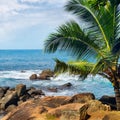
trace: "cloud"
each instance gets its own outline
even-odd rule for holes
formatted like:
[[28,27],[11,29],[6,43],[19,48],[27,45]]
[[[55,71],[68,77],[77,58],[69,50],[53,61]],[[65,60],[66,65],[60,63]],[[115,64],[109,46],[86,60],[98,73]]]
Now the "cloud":
[[4,42],[10,39],[13,39],[15,35],[14,32],[14,31],[18,31],[19,33],[19,30],[28,28],[32,26],[41,25],[45,27],[48,26],[58,26],[69,19],[70,17],[71,19],[71,15],[65,12],[63,7],[68,0],[1,0],[0,3],[0,18],[3,18],[1,19],[0,20],[0,42]]

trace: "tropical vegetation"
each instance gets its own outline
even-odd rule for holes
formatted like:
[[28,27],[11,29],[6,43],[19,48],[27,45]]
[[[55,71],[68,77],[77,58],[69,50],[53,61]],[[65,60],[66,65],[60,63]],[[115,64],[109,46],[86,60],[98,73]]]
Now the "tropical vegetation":
[[[76,58],[76,61],[66,63],[57,59],[56,60],[56,64],[55,71],[58,73],[65,72],[69,71],[70,73],[79,74],[83,77],[88,77],[86,76],[90,74],[94,75],[99,74],[107,78],[112,84],[114,88],[116,100],[117,108],[117,110],[120,110],[120,66],[119,62],[120,52],[120,1],[118,0],[71,0],[66,4],[65,9],[68,11],[74,14],[78,19],[76,20],[72,20],[60,26],[55,33],[52,33],[45,42],[45,52],[48,52],[53,53],[58,50],[62,50],[67,51]],[[94,62],[90,62],[88,59],[92,57],[96,60]]]

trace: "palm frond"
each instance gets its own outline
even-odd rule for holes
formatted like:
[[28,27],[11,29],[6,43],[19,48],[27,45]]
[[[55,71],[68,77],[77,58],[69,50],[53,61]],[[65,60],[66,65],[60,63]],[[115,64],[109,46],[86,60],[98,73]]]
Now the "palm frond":
[[115,54],[120,54],[120,5],[118,5],[115,16],[115,22],[116,26],[115,27],[115,33],[113,47],[112,52]]
[[102,56],[103,53],[100,50],[101,46],[100,46],[96,43],[96,39],[95,38],[93,39],[89,39],[89,38],[80,27],[76,22],[73,21],[69,22],[65,24],[58,28],[57,33],[51,34],[48,39],[48,40],[45,41],[45,52],[55,52],[57,49],[62,50],[66,50],[78,58],[82,57],[83,58],[88,57],[92,55],[93,57],[97,57],[95,56],[99,54]]
[[65,72],[69,72],[71,74],[76,74],[80,75],[80,76],[85,78],[86,76],[87,78],[88,73],[89,75],[91,71],[94,66],[94,64],[92,63],[90,63],[86,61],[78,61],[70,62],[66,63],[57,59],[55,60],[56,64],[55,69],[56,74],[59,74]]
[[[110,50],[110,46],[108,36],[106,34],[104,29],[107,27],[103,27],[106,23],[106,21],[103,26],[102,24],[101,24],[104,19],[105,22],[106,18],[109,22],[109,20],[111,21],[111,15],[107,13],[110,13],[104,8],[102,6],[100,11],[104,11],[103,10],[105,11],[101,13],[105,13],[105,15],[101,16],[101,14],[99,14],[99,11],[94,11],[96,10],[92,9],[90,5],[89,5],[87,0],[70,0],[66,6],[66,10],[71,11],[72,13],[77,15],[80,19],[81,21],[82,19],[82,24],[85,23],[87,24],[84,27],[89,34],[89,37],[92,38],[96,38],[96,43],[102,47],[100,48],[106,48],[107,46],[108,50]],[[108,23],[106,24],[109,26],[110,26],[109,24],[110,22]],[[104,16],[107,15],[106,17]]]

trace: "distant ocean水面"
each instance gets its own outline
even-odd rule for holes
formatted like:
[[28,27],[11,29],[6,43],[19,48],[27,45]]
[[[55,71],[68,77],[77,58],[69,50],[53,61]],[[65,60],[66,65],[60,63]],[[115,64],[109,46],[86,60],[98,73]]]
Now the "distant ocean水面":
[[[29,79],[30,75],[34,73],[39,74],[42,70],[47,69],[51,69],[53,70],[55,65],[54,58],[59,58],[60,60],[67,61],[70,59],[74,59],[71,56],[66,53],[58,52],[54,54],[46,54],[41,50],[0,50],[0,86],[6,86],[15,87],[17,84],[22,83],[27,85],[27,87],[34,86],[34,87],[42,89],[45,93],[47,95],[73,95],[78,93],[87,92],[91,92],[95,94],[96,98],[100,98],[103,95],[114,95],[114,92],[111,83],[106,79],[98,75],[94,76],[88,76],[84,82],[79,76],[72,75],[67,74],[69,73],[62,74],[58,76],[55,78],[51,78],[51,80],[49,81],[30,81]],[[60,90],[57,92],[51,92],[46,89],[49,87],[56,87],[64,84],[69,82],[72,83],[72,87],[69,89],[64,90]]]

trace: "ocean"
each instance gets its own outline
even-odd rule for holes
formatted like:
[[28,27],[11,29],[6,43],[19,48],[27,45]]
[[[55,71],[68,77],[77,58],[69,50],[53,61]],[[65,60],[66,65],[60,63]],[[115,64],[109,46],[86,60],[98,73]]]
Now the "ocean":
[[[73,59],[75,58],[66,53],[58,52],[54,54],[47,54],[45,53],[41,50],[0,50],[0,86],[8,86],[12,88],[16,86],[17,84],[21,83],[26,84],[27,87],[31,87],[31,86],[35,87],[44,91],[46,95],[56,96],[61,95],[69,95],[69,96],[80,93],[86,92],[90,92],[94,93],[97,99],[104,95],[114,95],[114,93],[113,88],[110,82],[106,79],[98,75],[94,76],[89,76],[84,80],[82,80],[79,76],[75,75],[70,75],[67,73],[62,74],[54,78],[50,78],[52,79],[48,81],[30,81],[29,79],[30,75],[36,73],[36,74],[40,74],[44,69],[49,69],[53,70],[55,65],[54,59],[57,58],[63,61],[68,61],[69,59]],[[57,93],[48,91],[48,87],[52,88],[53,87],[57,87],[66,83],[68,83],[69,81],[72,85],[72,87],[68,89],[60,90],[59,89]]]

